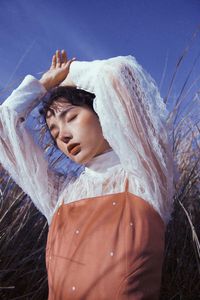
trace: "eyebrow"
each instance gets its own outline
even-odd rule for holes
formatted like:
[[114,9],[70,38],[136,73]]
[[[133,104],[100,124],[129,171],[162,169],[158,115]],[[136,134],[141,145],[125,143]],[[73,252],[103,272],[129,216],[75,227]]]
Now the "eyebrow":
[[[67,113],[71,110],[75,108],[73,105],[72,107],[70,107],[61,111],[61,114],[60,112],[59,117],[60,119]],[[56,128],[56,125],[55,124],[51,124],[49,128],[50,132],[55,128]],[[50,109],[50,110],[55,117],[55,113],[54,110]]]

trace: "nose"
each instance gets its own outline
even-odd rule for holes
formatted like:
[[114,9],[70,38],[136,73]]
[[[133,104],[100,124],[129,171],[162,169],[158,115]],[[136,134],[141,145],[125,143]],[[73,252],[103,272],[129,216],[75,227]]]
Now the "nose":
[[66,136],[62,136],[61,139],[63,142],[67,144],[67,142],[68,144],[71,139],[71,137]]
[[60,134],[59,132],[60,140],[61,140],[65,143],[67,143],[72,139],[72,135],[68,132],[67,132],[65,128],[60,128]]

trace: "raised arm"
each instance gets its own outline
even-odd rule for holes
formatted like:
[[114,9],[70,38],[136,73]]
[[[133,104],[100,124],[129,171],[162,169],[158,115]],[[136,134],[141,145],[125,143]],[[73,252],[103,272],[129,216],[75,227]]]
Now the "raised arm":
[[172,154],[169,143],[168,136],[168,129],[166,121],[167,111],[153,79],[143,69],[132,56],[121,57],[123,56],[101,61],[85,62],[74,62],[70,69],[70,77],[77,86],[95,93],[94,108],[98,114],[103,131],[105,137],[113,149],[118,155],[125,170],[129,172],[132,179],[132,192],[146,200],[158,211],[166,222],[170,219],[172,204]]
[[15,181],[31,198],[35,205],[46,217],[49,223],[58,198],[59,188],[60,182],[63,180],[48,170],[48,164],[44,157],[44,153],[35,142],[33,138],[27,130],[25,126],[26,120],[29,113],[40,101],[45,94],[47,90],[59,84],[68,74],[71,61],[67,61],[67,57],[64,63],[59,62],[60,58],[60,53],[57,51],[53,57],[51,67],[42,77],[39,81],[32,76],[28,75],[19,86],[0,107],[0,161],[3,166],[10,174]]

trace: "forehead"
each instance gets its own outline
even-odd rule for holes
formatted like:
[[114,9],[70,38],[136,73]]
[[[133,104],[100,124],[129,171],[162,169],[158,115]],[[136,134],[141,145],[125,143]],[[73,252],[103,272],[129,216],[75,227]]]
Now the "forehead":
[[53,101],[52,104],[48,107],[46,115],[46,119],[48,119],[52,117],[52,116],[57,117],[55,116],[64,110],[67,110],[76,107],[70,103],[57,100],[55,101]]

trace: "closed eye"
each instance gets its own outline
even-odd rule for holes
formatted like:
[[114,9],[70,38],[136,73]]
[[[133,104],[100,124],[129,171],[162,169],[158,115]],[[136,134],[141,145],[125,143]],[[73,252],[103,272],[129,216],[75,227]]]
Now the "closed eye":
[[74,116],[69,118],[68,122],[70,122],[76,118],[77,116],[78,115],[74,115]]

